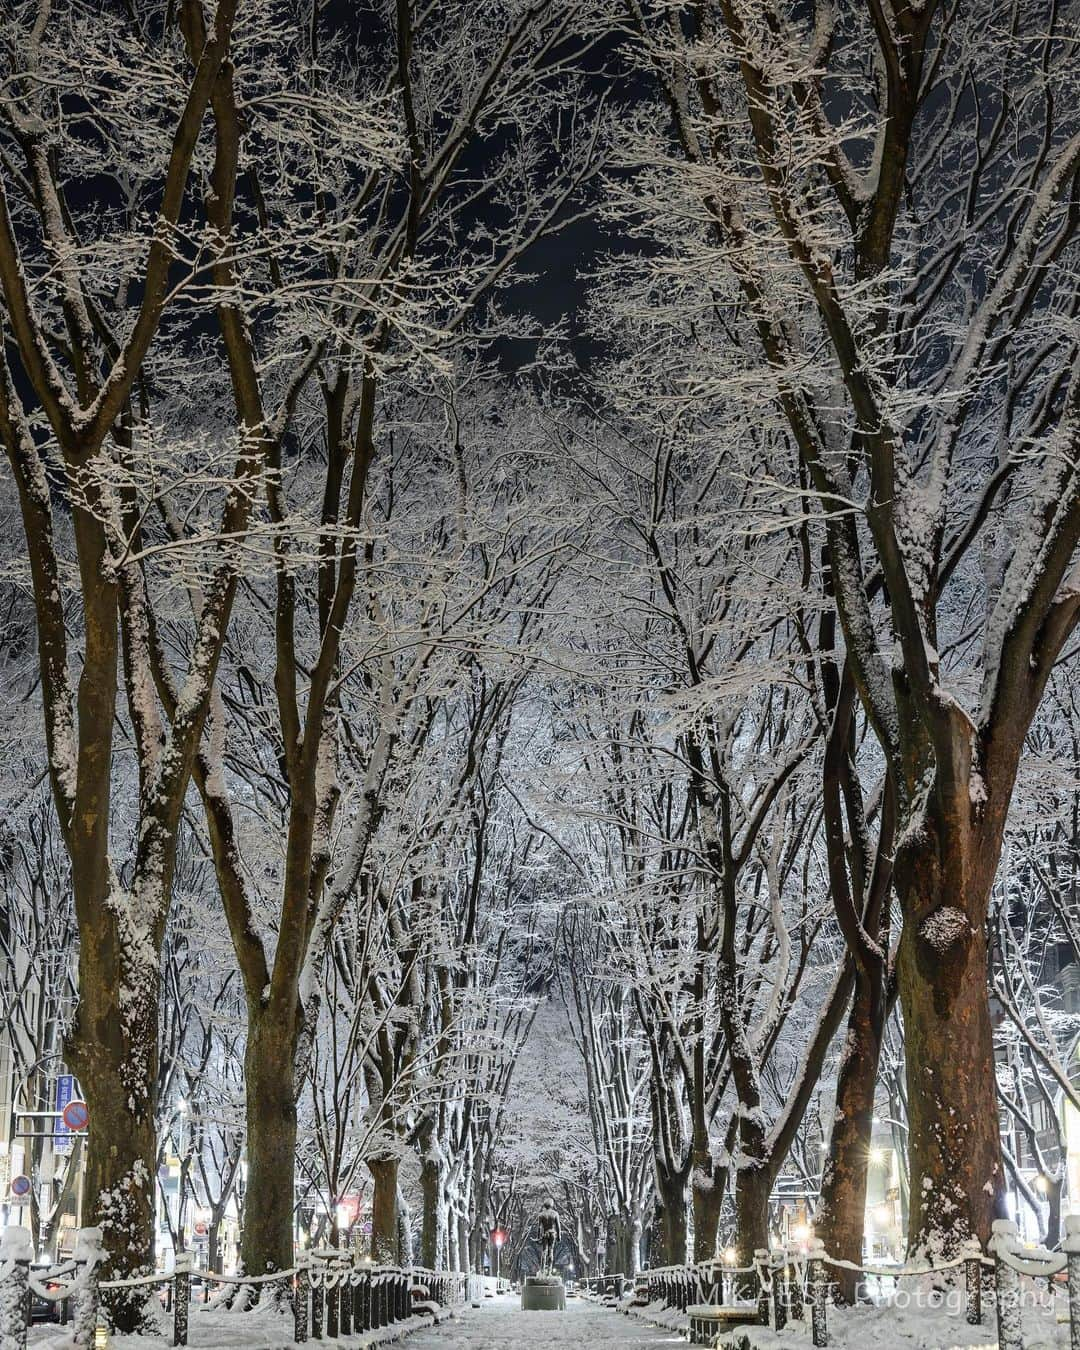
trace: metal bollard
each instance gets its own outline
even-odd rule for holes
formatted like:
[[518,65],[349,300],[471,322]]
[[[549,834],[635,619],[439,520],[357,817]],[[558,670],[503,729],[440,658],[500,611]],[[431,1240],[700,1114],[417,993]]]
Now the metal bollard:
[[173,1290],[173,1321],[174,1327],[173,1346],[187,1346],[190,1297],[190,1280],[192,1265],[192,1256],[188,1251],[177,1252],[174,1261]]
[[827,1313],[827,1301],[828,1283],[826,1278],[823,1258],[825,1249],[820,1239],[812,1239],[809,1248],[808,1281],[811,1301],[812,1343],[814,1347],[824,1347],[828,1345]]
[[7,1269],[7,1277],[0,1289],[0,1344],[7,1350],[26,1350],[29,1300],[29,1274],[34,1252],[32,1238],[28,1229],[11,1225],[0,1234],[0,1267]]
[[1067,1258],[1068,1304],[1070,1325],[1070,1350],[1080,1350],[1080,1215],[1065,1216],[1065,1236],[1061,1247]]
[[992,1226],[991,1250],[995,1260],[995,1279],[997,1308],[998,1340],[1000,1350],[1023,1350],[1019,1273],[1003,1258],[1017,1246],[1017,1229],[1015,1223],[1009,1220],[994,1220]]
[[294,1339],[299,1344],[307,1343],[309,1332],[309,1303],[311,1292],[311,1257],[303,1252],[296,1260],[297,1272],[294,1301]]

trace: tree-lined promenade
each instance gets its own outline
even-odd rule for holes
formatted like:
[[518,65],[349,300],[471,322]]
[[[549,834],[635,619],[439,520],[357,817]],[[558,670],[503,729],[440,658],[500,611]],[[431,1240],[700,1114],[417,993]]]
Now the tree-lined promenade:
[[[1046,3],[1034,24],[996,6],[874,3],[815,14],[767,0],[499,0],[494,5],[173,0],[99,5],[17,0],[0,20],[0,374],[5,822],[0,839],[0,996],[16,1112],[54,1109],[59,1074],[77,1079],[92,1124],[66,1156],[43,1135],[20,1146],[38,1251],[57,1250],[68,1214],[102,1226],[113,1279],[153,1268],[162,1216],[178,1250],[202,1227],[212,1268],[233,1232],[248,1275],[292,1268],[299,1244],[363,1242],[374,1261],[481,1272],[504,1232],[507,1269],[526,1271],[538,1257],[528,1218],[550,1188],[567,1220],[561,1261],[583,1272],[752,1254],[797,1224],[855,1264],[864,1256],[877,1122],[888,1129],[909,1252],[950,1259],[1010,1208],[1052,1246],[1060,1237],[1078,1025],[1060,974],[1080,965],[1078,715],[1072,670],[1080,605],[1076,5]],[[109,1296],[118,1330],[141,1324],[142,1294]],[[536,272],[571,258],[572,285]]]

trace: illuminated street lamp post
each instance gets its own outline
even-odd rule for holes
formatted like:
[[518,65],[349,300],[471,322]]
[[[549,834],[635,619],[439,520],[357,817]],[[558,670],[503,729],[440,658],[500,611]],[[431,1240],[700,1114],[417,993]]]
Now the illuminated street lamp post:
[[500,1275],[500,1255],[507,1236],[504,1230],[497,1228],[492,1231],[492,1240],[496,1254],[496,1260],[495,1275],[497,1281]]

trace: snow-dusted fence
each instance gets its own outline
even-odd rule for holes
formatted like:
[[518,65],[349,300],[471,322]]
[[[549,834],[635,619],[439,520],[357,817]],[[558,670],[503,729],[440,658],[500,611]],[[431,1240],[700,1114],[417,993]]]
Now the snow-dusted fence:
[[989,1257],[974,1243],[950,1261],[934,1265],[916,1264],[900,1267],[861,1266],[829,1256],[821,1242],[813,1239],[805,1253],[796,1248],[755,1252],[753,1265],[739,1269],[720,1260],[646,1270],[640,1278],[650,1304],[689,1314],[692,1343],[711,1343],[694,1335],[697,1320],[704,1330],[735,1319],[781,1329],[790,1322],[802,1322],[815,1348],[829,1345],[828,1309],[831,1301],[831,1270],[848,1270],[886,1283],[903,1278],[935,1276],[963,1269],[966,1321],[973,1326],[983,1322],[983,1271],[994,1269],[997,1339],[1000,1350],[1024,1350],[1021,1322],[1021,1276],[1052,1284],[1063,1270],[1067,1273],[1071,1350],[1080,1350],[1080,1216],[1068,1216],[1065,1221],[1066,1235],[1061,1253],[1021,1247],[1013,1222],[995,1221]]
[[[328,1340],[392,1326],[412,1317],[416,1298],[419,1308],[448,1307],[466,1302],[469,1277],[465,1274],[373,1265],[348,1253],[330,1250],[304,1254],[293,1269],[259,1276],[233,1275],[199,1272],[199,1278],[218,1287],[209,1305],[241,1313],[253,1304],[262,1286],[270,1286],[293,1306],[295,1341]],[[0,1236],[0,1347],[4,1350],[25,1350],[32,1294],[69,1306],[74,1321],[76,1344],[92,1345],[101,1310],[101,1293],[113,1289],[163,1286],[171,1292],[172,1346],[187,1346],[191,1294],[192,1265],[190,1253],[177,1253],[173,1271],[122,1280],[103,1280],[98,1277],[105,1258],[100,1228],[84,1229],[77,1236],[74,1261],[42,1273],[39,1280],[31,1270],[33,1246],[28,1230],[9,1226]]]
[[62,1320],[73,1319],[77,1344],[92,1345],[99,1311],[99,1290],[98,1269],[104,1259],[101,1230],[97,1228],[82,1229],[77,1235],[73,1260],[45,1271],[32,1271],[33,1245],[30,1231],[11,1225],[0,1234],[0,1345],[5,1350],[25,1350],[33,1296],[62,1305]]
[[587,1277],[578,1281],[579,1287],[583,1287],[591,1294],[597,1297],[610,1297],[617,1298],[621,1296],[626,1282],[626,1277],[620,1273],[615,1274]]
[[1080,1215],[1070,1215],[1065,1218],[1065,1236],[1060,1254],[1042,1248],[1024,1248],[1019,1241],[1016,1226],[1011,1220],[994,1221],[990,1249],[994,1259],[998,1340],[999,1350],[1024,1350],[1022,1320],[1023,1302],[1021,1276],[1048,1282],[1051,1289],[1055,1280],[1064,1271],[1066,1275],[1071,1349],[1080,1350]]

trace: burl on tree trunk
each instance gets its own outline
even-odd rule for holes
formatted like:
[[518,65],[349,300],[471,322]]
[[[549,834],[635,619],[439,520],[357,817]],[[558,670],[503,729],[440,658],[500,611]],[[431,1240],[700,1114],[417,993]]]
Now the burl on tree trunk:
[[1004,1180],[997,1107],[985,929],[989,896],[999,859],[1008,792],[989,802],[969,792],[966,772],[959,778],[964,790],[951,799],[960,804],[948,812],[940,806],[946,795],[933,793],[915,825],[900,833],[894,867],[894,884],[905,915],[896,970],[904,1024],[908,1092],[910,1173],[909,1250],[932,1257],[951,1257],[973,1236],[986,1245],[993,1219],[1002,1213]]

